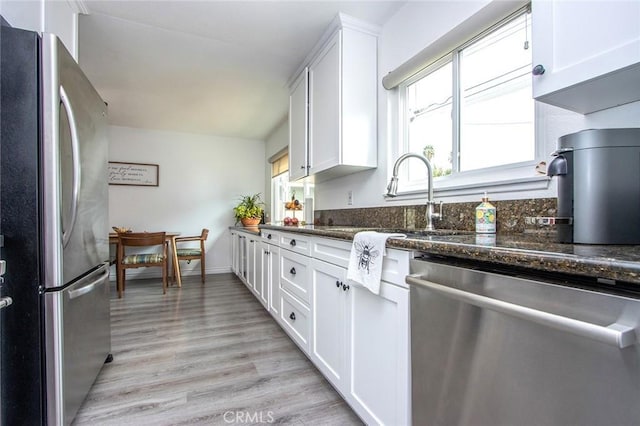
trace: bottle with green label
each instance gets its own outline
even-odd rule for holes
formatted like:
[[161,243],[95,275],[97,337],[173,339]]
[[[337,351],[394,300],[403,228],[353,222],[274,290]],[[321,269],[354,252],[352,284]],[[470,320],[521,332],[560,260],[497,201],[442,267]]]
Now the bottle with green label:
[[486,191],[482,199],[482,203],[476,207],[475,223],[476,233],[488,234],[496,233],[496,210],[495,206],[490,203],[487,196]]

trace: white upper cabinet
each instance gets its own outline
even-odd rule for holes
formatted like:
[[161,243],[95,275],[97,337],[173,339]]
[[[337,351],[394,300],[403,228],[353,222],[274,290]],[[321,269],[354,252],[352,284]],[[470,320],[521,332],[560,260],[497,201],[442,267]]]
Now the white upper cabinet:
[[640,1],[634,0],[621,1],[615,0],[582,1],[534,0],[532,5],[533,83],[533,97],[540,101],[584,114],[640,100]]
[[289,116],[289,174],[290,180],[296,180],[308,175],[308,73],[308,68],[305,67],[292,86],[290,93]]
[[78,13],[88,13],[82,2],[77,0],[58,1],[46,0],[33,0],[31,1],[0,1],[0,13],[12,27],[33,31],[52,33],[58,36],[76,61],[78,57]]
[[341,116],[340,99],[341,95],[340,60],[340,49],[341,31],[338,31],[331,39],[328,45],[323,49],[318,57],[310,64],[309,71],[310,103],[309,108],[310,121],[309,125],[310,145],[310,173],[314,174],[340,164],[341,156],[341,137],[340,120]]
[[318,181],[377,167],[377,28],[340,14],[307,58],[290,91],[290,176],[292,180],[311,175]]

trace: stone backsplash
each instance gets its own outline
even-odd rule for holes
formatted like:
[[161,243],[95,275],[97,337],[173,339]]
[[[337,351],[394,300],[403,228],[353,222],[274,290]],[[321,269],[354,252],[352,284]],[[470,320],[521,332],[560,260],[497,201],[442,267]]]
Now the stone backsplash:
[[[422,205],[362,208],[331,210],[315,210],[314,215],[316,225],[331,226],[347,226],[388,228],[421,229],[425,228],[426,224],[425,216],[426,206]],[[497,225],[497,233],[504,233],[525,232],[529,226],[525,224],[525,217],[552,217],[556,215],[557,205],[557,198],[546,198],[542,199],[491,201],[496,207]],[[452,229],[470,231],[475,231],[475,209],[480,202],[465,202],[463,203],[448,203],[443,205],[443,219],[433,223],[437,229]]]

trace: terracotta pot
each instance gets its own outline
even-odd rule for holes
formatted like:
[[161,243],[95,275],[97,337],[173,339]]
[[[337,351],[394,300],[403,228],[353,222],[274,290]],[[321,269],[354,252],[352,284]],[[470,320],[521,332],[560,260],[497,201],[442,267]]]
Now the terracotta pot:
[[242,218],[241,221],[242,225],[246,227],[254,227],[259,224],[261,219],[259,218]]

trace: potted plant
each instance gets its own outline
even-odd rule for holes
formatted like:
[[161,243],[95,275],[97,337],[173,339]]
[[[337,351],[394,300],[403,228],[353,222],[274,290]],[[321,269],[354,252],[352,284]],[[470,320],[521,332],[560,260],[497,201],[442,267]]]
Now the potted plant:
[[260,193],[249,195],[242,196],[238,205],[233,208],[236,221],[236,225],[239,221],[245,226],[255,226],[261,221],[263,210],[262,206],[265,204],[261,200]]

